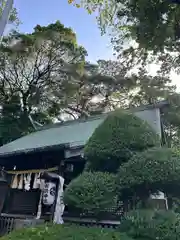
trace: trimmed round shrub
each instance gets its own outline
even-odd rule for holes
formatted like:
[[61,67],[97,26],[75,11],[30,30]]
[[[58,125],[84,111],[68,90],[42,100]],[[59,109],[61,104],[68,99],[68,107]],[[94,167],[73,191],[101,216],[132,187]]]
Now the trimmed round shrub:
[[84,227],[76,225],[70,225],[64,224],[62,225],[44,225],[36,227],[23,229],[16,231],[15,231],[8,235],[1,238],[3,240],[23,240],[27,239],[36,240],[59,240],[57,239],[70,240],[74,239],[81,240],[96,240],[94,239],[101,240],[133,240],[125,234],[122,234],[117,231],[109,229],[105,229],[94,227]]
[[110,114],[105,120],[94,132],[87,143],[84,150],[84,155],[87,160],[87,164],[86,169],[88,170],[101,171],[116,172],[119,167],[122,163],[127,161],[135,153],[133,152],[142,151],[148,148],[160,145],[160,141],[159,137],[148,124],[148,123],[142,120],[133,114],[126,111],[119,110]]
[[168,148],[152,148],[140,153],[138,153],[135,155],[127,162],[122,165],[119,170],[117,177],[118,184],[120,191],[129,189],[137,195],[142,196],[146,194],[153,193],[157,192],[158,190],[167,193],[173,194],[178,196],[180,191],[179,192],[180,186],[180,155],[172,149]]
[[164,240],[175,240],[180,239],[180,215],[172,211],[154,210],[140,209],[142,210],[137,210],[131,211],[126,214],[124,218],[121,222],[119,229],[122,232],[126,232],[127,235],[134,238],[135,239],[140,239],[153,240],[157,239]]
[[112,174],[100,172],[84,172],[84,173],[73,180],[70,183],[67,187],[64,194],[64,198],[65,204],[67,204],[69,208],[73,207],[84,213],[93,212],[96,216],[107,208],[116,205],[117,201],[116,192],[116,176]]

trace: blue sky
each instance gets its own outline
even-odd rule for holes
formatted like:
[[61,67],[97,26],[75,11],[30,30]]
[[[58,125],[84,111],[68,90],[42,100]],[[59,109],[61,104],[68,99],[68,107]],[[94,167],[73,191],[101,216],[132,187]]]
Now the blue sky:
[[15,0],[14,4],[18,11],[18,15],[22,23],[19,27],[20,30],[24,32],[31,32],[34,26],[38,24],[43,25],[47,25],[54,22],[58,20],[63,23],[67,27],[71,27],[75,32],[77,36],[78,43],[84,46],[88,52],[88,59],[93,62],[99,59],[107,59],[112,58],[112,48],[110,45],[110,38],[106,36],[101,36],[100,31],[98,28],[96,21],[95,16],[90,15],[83,9],[78,9],[68,4],[68,0]]

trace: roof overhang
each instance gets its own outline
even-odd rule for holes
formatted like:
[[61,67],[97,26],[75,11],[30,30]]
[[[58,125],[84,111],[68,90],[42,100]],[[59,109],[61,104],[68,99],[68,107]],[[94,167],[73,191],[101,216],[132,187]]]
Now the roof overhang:
[[[23,154],[27,154],[39,152],[43,152],[53,150],[58,150],[62,149],[69,151],[69,154],[77,151],[82,148],[85,144],[87,140],[92,134],[95,128],[107,117],[109,113],[105,113],[100,115],[90,117],[86,119],[80,119],[72,121],[68,121],[63,124],[55,124],[50,126],[44,127],[40,130],[36,132],[16,140],[10,143],[3,145],[0,149],[0,158],[3,158]],[[168,101],[162,101],[157,103],[126,109],[127,111],[138,112],[155,109],[161,109],[169,105]],[[64,135],[68,134],[68,138]],[[23,143],[28,142],[28,145]],[[81,136],[78,138],[74,136]],[[43,144],[40,143],[43,142]]]
[[24,155],[33,153],[46,152],[52,150],[64,150],[69,148],[69,144],[56,144],[58,145],[48,146],[38,148],[30,149],[23,149],[23,151],[21,150],[14,151],[2,153],[0,153],[0,158],[4,158],[12,156],[22,155],[22,154]]

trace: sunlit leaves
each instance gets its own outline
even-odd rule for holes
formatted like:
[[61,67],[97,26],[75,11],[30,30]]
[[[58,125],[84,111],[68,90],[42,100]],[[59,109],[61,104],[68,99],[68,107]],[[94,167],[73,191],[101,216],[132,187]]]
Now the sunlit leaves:
[[117,36],[124,42],[130,39],[136,40],[141,48],[145,48],[149,50],[157,51],[162,50],[168,45],[172,46],[180,37],[180,29],[179,22],[180,6],[175,4],[171,4],[171,1],[143,0],[87,0],[82,0],[77,3],[76,1],[70,1],[68,2],[78,7],[82,6],[84,8],[91,13],[95,13],[97,17],[99,25],[103,34],[108,29],[115,31]]

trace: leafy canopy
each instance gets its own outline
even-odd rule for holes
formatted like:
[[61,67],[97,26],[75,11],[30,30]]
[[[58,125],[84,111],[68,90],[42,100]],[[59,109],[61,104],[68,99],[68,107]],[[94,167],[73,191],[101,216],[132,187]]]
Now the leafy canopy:
[[[98,21],[101,28],[102,32],[106,31],[109,27],[115,31],[115,38],[120,44],[126,42],[130,40],[135,40],[139,44],[140,48],[144,48],[148,50],[159,51],[157,50],[162,50],[165,48],[173,48],[175,43],[180,37],[180,32],[179,17],[180,9],[179,4],[175,4],[167,0],[163,1],[153,0],[113,0],[109,1],[103,0],[97,0],[91,1],[85,0],[81,0],[80,5],[74,4],[76,6],[81,6],[87,9],[90,14],[93,12],[99,12]],[[76,3],[78,1],[71,1],[72,3]]]
[[46,26],[37,25],[31,34],[24,34],[13,31],[7,36],[3,38],[0,47],[0,96],[2,108],[2,113],[0,118],[1,132],[0,130],[1,144],[11,141],[34,130],[34,126],[30,120],[31,117],[34,122],[38,122],[39,125],[49,123],[58,115],[63,104],[61,100],[61,105],[57,106],[54,103],[54,89],[60,89],[66,95],[71,81],[68,70],[66,65],[70,64],[81,64],[84,60],[86,53],[85,49],[78,45],[76,41],[76,36],[72,29],[66,27],[58,21],[57,22]]

